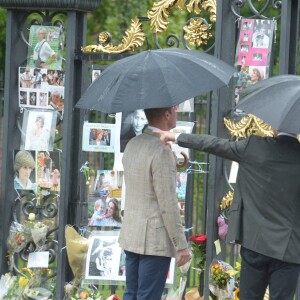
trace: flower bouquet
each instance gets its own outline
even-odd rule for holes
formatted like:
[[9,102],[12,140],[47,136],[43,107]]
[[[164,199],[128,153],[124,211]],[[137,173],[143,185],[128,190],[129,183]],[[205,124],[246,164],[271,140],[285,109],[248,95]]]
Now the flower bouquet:
[[237,272],[230,265],[223,261],[215,259],[214,258],[210,266],[209,275],[209,286],[211,293],[218,297],[219,300],[228,300],[233,299],[233,291],[235,287],[234,277]]
[[199,287],[198,289],[200,297],[204,296],[203,295],[204,287],[204,272],[206,264],[206,242],[207,238],[205,234],[199,235],[195,234],[191,236],[190,237],[189,239],[192,243],[192,250],[195,264],[196,268],[195,268],[198,273],[199,277]]

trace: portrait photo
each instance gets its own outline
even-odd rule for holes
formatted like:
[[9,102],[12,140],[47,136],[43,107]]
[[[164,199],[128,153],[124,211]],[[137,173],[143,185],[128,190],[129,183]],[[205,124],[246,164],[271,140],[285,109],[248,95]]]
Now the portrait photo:
[[123,153],[128,142],[134,137],[141,134],[144,130],[147,127],[148,123],[144,110],[140,109],[127,113],[123,112],[122,115],[121,119],[120,140],[120,152],[122,152]]
[[115,124],[105,123],[93,123],[85,122],[83,125],[82,148],[83,151],[98,152],[114,152],[115,146]]
[[18,150],[14,150],[14,162],[13,166],[14,172],[14,189],[19,190],[31,190],[36,192],[37,188],[36,179],[36,151]]
[[43,68],[56,70],[60,70],[61,66],[62,60],[60,52],[60,44],[65,45],[63,40],[64,36],[62,31],[63,29],[59,27],[55,26],[32,25],[30,28],[29,44],[32,45],[28,47],[28,52],[27,65],[32,68]]
[[101,281],[115,281],[125,280],[125,276],[120,276],[119,273],[121,258],[121,249],[117,241],[119,236],[113,235],[101,235],[101,231],[98,235],[94,235],[89,238],[89,245],[86,262],[84,279],[91,282],[94,280],[98,282]]
[[25,133],[25,137],[22,137],[21,148],[25,150],[37,150],[52,151],[53,147],[55,132],[57,117],[57,112],[53,111],[24,110],[24,114],[22,128],[22,132]]
[[64,110],[64,88],[63,86],[59,86],[49,85],[49,105],[53,108],[60,111]]
[[96,80],[100,75],[102,71],[103,70],[98,69],[100,70],[92,70],[92,82]]

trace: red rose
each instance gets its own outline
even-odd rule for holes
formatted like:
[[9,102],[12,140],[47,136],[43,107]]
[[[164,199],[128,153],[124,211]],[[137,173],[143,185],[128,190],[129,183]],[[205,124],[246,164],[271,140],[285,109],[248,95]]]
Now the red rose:
[[206,235],[202,234],[202,235],[193,234],[195,235],[190,236],[189,240],[195,243],[200,244],[204,244],[206,243],[206,239],[207,239]]

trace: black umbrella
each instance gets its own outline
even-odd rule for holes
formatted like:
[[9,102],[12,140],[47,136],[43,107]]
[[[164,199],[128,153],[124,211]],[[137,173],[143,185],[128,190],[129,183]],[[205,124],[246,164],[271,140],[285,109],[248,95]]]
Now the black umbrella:
[[170,48],[144,51],[138,54],[127,57],[115,62],[104,70],[100,77],[92,83],[82,96],[75,107],[96,110],[108,113],[131,111],[138,109],[166,107],[170,107],[178,104],[188,99],[209,91],[219,88],[228,84],[236,69],[215,57],[198,51]]
[[300,76],[292,75],[278,75],[261,81],[245,89],[240,95],[240,100],[237,105],[237,108],[242,110],[247,113],[250,113],[258,117],[276,129],[282,131],[290,133],[300,133]]

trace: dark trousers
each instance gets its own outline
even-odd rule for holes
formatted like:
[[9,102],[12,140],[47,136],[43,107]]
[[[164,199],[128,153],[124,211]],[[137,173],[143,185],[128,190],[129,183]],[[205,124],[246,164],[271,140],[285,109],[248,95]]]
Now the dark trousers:
[[141,255],[127,251],[125,251],[126,257],[126,287],[124,295],[123,300],[160,300],[164,289],[170,264],[171,258],[169,257]]
[[240,300],[263,300],[267,286],[269,286],[269,290],[270,300],[293,300],[298,281],[300,269],[300,265],[298,264],[289,263],[263,255],[245,248],[241,246],[241,252],[242,262],[240,280]]

